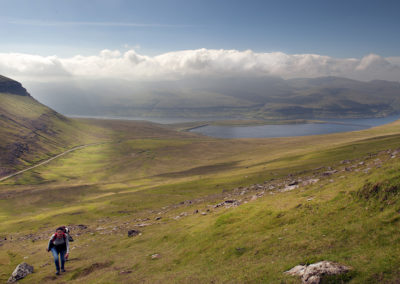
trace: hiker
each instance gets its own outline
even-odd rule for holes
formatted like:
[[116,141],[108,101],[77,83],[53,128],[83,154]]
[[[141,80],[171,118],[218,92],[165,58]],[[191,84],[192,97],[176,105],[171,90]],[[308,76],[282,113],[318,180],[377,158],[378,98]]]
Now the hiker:
[[61,272],[65,272],[64,266],[65,262],[65,259],[68,258],[69,252],[69,242],[68,237],[64,232],[64,228],[60,227],[56,229],[56,233],[51,236],[48,244],[47,251],[51,251],[53,255],[55,263],[56,269],[56,274],[60,276],[60,265],[59,260],[61,263]]
[[[65,226],[61,226],[60,228],[62,228],[67,237],[69,242],[73,242],[74,241],[70,233],[70,229],[69,228]],[[65,256],[65,261],[68,261],[69,254]]]

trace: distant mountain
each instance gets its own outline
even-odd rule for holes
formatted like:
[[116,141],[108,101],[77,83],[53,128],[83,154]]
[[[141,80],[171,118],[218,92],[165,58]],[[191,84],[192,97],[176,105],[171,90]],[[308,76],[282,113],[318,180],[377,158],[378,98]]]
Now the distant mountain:
[[177,81],[143,82],[133,82],[121,81],[92,83],[79,90],[66,87],[62,88],[49,98],[48,104],[61,111],[68,114],[95,115],[179,117],[201,118],[206,117],[235,117],[277,119],[342,117],[365,117],[384,116],[400,112],[400,83],[378,80],[366,82],[337,77],[303,78],[286,80],[275,77],[230,77],[226,78],[214,77],[195,77]]
[[70,119],[43,105],[30,96],[26,90],[20,83],[0,75],[0,177],[16,170],[27,166],[33,163],[47,158],[64,150],[76,145],[82,144],[86,137],[88,132],[82,124]]

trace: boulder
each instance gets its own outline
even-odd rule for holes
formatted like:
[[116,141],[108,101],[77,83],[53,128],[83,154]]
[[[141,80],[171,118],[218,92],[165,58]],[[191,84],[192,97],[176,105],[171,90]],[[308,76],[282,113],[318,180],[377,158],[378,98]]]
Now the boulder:
[[128,233],[128,237],[131,237],[139,235],[141,232],[138,230],[132,229],[134,230],[129,230]]
[[307,267],[306,265],[302,266],[304,265],[298,265],[294,267],[288,271],[284,272],[290,275],[295,276],[302,277]]
[[32,273],[33,273],[34,269],[33,266],[31,266],[28,264],[24,262],[25,263],[22,263],[17,266],[8,280],[7,283],[14,283],[21,279],[25,278],[28,275]]
[[328,261],[322,261],[313,264],[307,265],[303,265],[305,266],[299,265],[294,267],[285,273],[295,276],[301,277],[302,283],[309,284],[319,284],[324,276],[333,275],[338,275],[347,273],[352,268],[340,264]]

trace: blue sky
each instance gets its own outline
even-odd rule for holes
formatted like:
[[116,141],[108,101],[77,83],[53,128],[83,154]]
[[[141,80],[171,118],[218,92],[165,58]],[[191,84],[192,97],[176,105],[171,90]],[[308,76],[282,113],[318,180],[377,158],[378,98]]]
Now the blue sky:
[[387,57],[400,55],[400,38],[398,34],[400,26],[400,1],[372,1],[338,0],[334,1],[314,0],[247,1],[227,0],[200,0],[92,1],[49,1],[23,1],[19,0],[7,1],[0,0],[0,52],[18,52],[43,55],[71,56],[76,54],[89,55],[94,54],[104,49],[117,49],[122,51],[133,48],[140,53],[152,56],[171,51],[202,48],[213,49],[230,49],[245,50],[250,49],[256,52],[266,52],[279,51],[290,54],[305,53],[312,53],[342,58],[354,57],[359,58],[371,53]]

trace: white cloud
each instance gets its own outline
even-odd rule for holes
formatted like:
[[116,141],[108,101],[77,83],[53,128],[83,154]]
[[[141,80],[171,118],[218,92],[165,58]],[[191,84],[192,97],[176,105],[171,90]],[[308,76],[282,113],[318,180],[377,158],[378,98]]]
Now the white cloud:
[[291,55],[280,52],[264,53],[258,53],[251,51],[197,49],[171,52],[152,57],[139,54],[134,50],[123,52],[116,50],[103,50],[99,54],[91,56],[83,56],[79,55],[68,58],[62,58],[55,56],[44,57],[36,55],[16,53],[0,53],[0,74],[18,79],[31,81],[68,80],[72,78],[76,80],[99,79],[121,79],[135,81],[140,80],[151,81],[183,79],[187,76],[247,76],[278,76],[286,78],[305,77],[340,76],[362,80],[383,79],[400,81],[400,57],[385,58],[375,54],[368,55],[360,59],[350,58],[343,59],[313,54],[297,54]]

